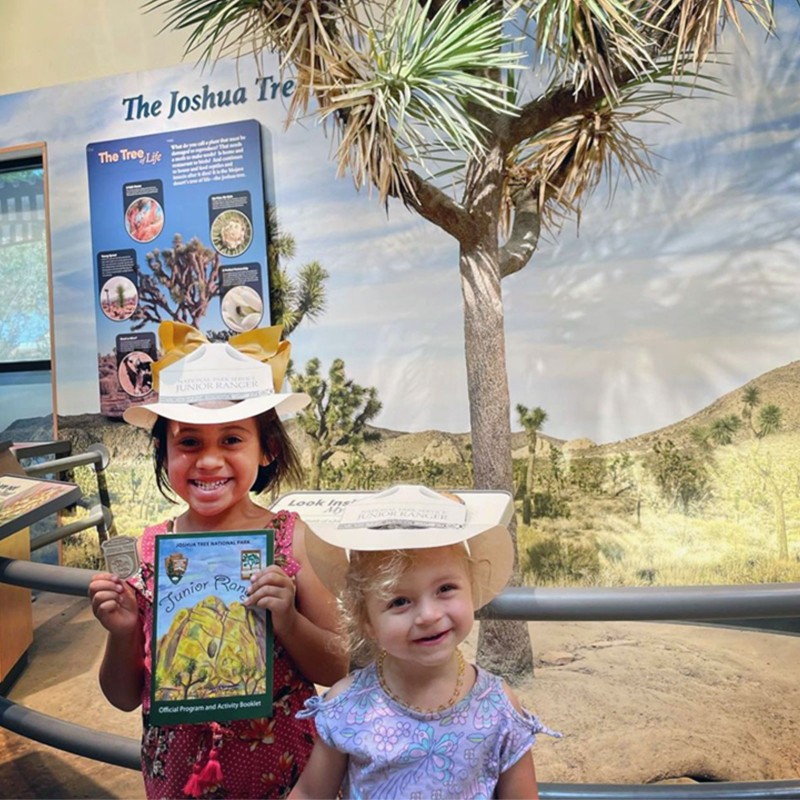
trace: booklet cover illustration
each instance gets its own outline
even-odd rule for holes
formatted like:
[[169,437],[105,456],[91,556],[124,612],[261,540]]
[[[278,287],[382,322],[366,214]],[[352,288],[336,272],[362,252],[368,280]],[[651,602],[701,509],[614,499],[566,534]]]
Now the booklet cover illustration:
[[192,723],[263,717],[272,715],[272,683],[273,643],[270,616],[262,609],[249,609],[243,605],[251,575],[273,561],[274,531],[263,530],[225,533],[168,534],[156,538],[154,589],[154,631],[152,653],[151,718],[157,724]]

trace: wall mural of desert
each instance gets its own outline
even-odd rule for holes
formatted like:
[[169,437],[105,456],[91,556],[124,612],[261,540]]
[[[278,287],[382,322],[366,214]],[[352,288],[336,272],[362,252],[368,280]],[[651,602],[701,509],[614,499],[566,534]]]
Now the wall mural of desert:
[[[688,418],[623,441],[598,445],[587,439],[559,440],[547,435],[546,409],[525,409],[526,430],[514,425],[513,450],[520,564],[530,585],[585,586],[736,584],[800,580],[800,362],[794,362],[757,377]],[[321,463],[319,486],[307,483],[303,488],[370,490],[401,482],[415,482],[441,488],[471,488],[469,435],[434,431],[408,433],[380,428],[380,414],[359,431],[326,428],[327,438],[315,437],[296,420],[288,423],[309,475],[316,460]],[[106,444],[112,456],[107,475],[117,534],[139,535],[146,524],[177,512],[156,490],[151,464],[149,438],[140,430],[95,414],[59,418],[59,435],[70,439],[78,453],[97,441]],[[64,545],[66,563],[83,566],[100,564],[93,544],[78,537]],[[36,440],[49,421],[23,420],[15,422],[3,435],[18,440]],[[95,477],[89,468],[79,468],[75,475],[89,507],[97,502]]]

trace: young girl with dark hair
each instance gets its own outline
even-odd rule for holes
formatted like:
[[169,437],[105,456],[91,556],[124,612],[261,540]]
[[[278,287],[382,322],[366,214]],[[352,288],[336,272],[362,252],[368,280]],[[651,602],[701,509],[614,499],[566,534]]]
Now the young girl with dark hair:
[[[335,601],[308,565],[305,547],[307,528],[295,513],[273,513],[254,501],[251,494],[282,485],[300,475],[298,458],[277,414],[294,412],[308,403],[307,395],[280,392],[290,344],[280,341],[280,328],[258,329],[220,344],[208,344],[196,330],[180,323],[162,323],[159,332],[164,356],[153,368],[159,384],[159,402],[127,408],[124,419],[152,431],[156,480],[160,489],[185,501],[185,511],[146,529],[139,542],[141,569],[126,581],[111,573],[96,574],[88,588],[94,614],[109,633],[100,672],[100,686],[112,705],[127,711],[143,706],[142,767],[147,798],[203,797],[226,798],[285,797],[305,765],[313,745],[314,724],[294,715],[315,692],[314,684],[330,685],[347,673],[347,658],[338,642]],[[257,530],[268,528],[275,530],[275,563],[253,576],[245,605],[269,610],[274,631],[273,716],[268,719],[237,720],[227,724],[210,723],[155,726],[149,719],[151,679],[150,649],[153,632],[153,566],[156,537],[179,533]]]

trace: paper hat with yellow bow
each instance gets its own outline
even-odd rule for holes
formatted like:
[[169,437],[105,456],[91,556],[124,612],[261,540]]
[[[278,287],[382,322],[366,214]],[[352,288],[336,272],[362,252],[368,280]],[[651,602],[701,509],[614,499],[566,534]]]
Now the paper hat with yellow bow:
[[304,393],[280,393],[290,356],[290,342],[280,340],[281,326],[257,329],[231,337],[226,343],[210,343],[200,331],[183,323],[167,321],[161,323],[158,330],[163,357],[153,365],[154,388],[158,391],[158,402],[128,407],[122,417],[131,424],[150,430],[158,417],[193,424],[216,424],[236,421],[258,415],[273,408],[281,416],[293,414],[308,404],[311,399]]

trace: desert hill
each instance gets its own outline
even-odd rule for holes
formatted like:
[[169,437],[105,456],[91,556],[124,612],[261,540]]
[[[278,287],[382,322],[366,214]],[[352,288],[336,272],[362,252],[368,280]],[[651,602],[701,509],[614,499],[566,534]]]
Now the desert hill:
[[[800,360],[763,374],[746,384],[724,395],[694,414],[673,424],[617,442],[598,445],[587,439],[561,440],[542,433],[538,438],[543,451],[554,445],[573,453],[578,451],[599,456],[621,452],[640,453],[649,450],[656,438],[669,438],[679,445],[688,443],[693,429],[708,425],[719,417],[742,414],[744,386],[756,386],[760,392],[760,407],[773,403],[781,408],[784,431],[800,431]],[[372,426],[380,438],[364,443],[362,450],[367,459],[381,466],[387,465],[393,457],[409,463],[420,463],[426,458],[441,464],[468,463],[470,435],[432,430],[417,432],[403,432]],[[71,440],[76,452],[83,452],[93,443],[102,442],[109,450],[113,463],[124,463],[149,458],[150,448],[148,433],[118,420],[111,420],[99,414],[58,416],[59,437]],[[19,419],[0,434],[0,438],[18,441],[47,441],[50,437],[50,417]],[[288,427],[305,463],[309,461],[313,441],[289,420]],[[522,430],[512,433],[512,451],[516,459],[526,456],[526,436]],[[744,429],[737,434],[744,439],[752,434]],[[333,458],[333,463],[344,461],[345,454]]]
[[[760,394],[760,401],[752,416],[757,417],[758,409],[771,404],[777,405],[782,411],[782,432],[800,431],[800,361],[794,361],[765,373],[744,385],[722,396],[704,408],[676,423],[619,442],[597,445],[592,450],[593,454],[608,455],[619,452],[637,453],[649,450],[656,439],[670,439],[680,446],[689,443],[693,429],[709,426],[714,420],[732,415],[740,416],[744,407],[744,390],[748,387],[756,387]],[[751,438],[753,434],[744,427],[734,436],[734,441]]]

